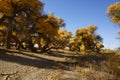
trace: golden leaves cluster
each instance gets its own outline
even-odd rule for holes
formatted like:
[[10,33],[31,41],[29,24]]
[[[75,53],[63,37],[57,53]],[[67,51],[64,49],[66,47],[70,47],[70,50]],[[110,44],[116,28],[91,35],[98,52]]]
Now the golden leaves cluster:
[[38,19],[38,20],[35,24],[35,25],[38,29],[39,34],[40,33],[44,33],[43,34],[51,36],[58,35],[58,31],[61,26],[65,26],[63,25],[64,23],[62,18],[59,18],[53,15],[54,14],[49,14],[47,15],[46,15]]
[[86,28],[83,27],[79,29],[77,29],[76,34],[70,41],[69,44],[70,42],[70,49],[72,50],[76,50],[81,52],[85,52],[91,50],[97,50],[103,47],[103,44],[101,42],[102,38],[98,35],[95,34],[95,30],[98,28],[94,25],[91,25]]
[[120,24],[120,2],[116,2],[116,3],[110,5],[107,10],[107,14],[109,15],[112,22],[116,22],[114,23]]
[[7,16],[11,16],[13,13],[13,8],[9,2],[7,1],[2,1],[4,0],[0,1],[0,13],[6,15]]

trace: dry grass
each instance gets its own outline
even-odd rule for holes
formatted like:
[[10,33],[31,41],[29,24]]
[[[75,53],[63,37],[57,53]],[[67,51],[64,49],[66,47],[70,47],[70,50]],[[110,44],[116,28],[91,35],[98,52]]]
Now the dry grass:
[[88,80],[120,80],[120,55],[118,55],[119,51],[105,51],[105,52],[106,53],[96,54],[80,55],[80,56],[76,58],[78,63],[75,68],[76,71],[80,73],[84,73],[84,75],[87,79]]

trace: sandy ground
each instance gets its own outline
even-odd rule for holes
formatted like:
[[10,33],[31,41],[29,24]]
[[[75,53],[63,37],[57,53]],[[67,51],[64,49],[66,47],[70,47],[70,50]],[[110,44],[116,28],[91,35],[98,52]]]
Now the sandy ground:
[[[61,53],[56,54],[55,52],[55,54],[47,53],[34,53],[21,51],[13,50],[1,50],[0,53],[0,80],[58,80],[63,79],[62,75],[64,74],[64,75],[68,74],[68,72],[66,66],[64,65],[69,65],[69,62],[66,61],[65,55],[68,56],[65,54],[64,54],[60,56]],[[69,74],[74,74],[69,70],[70,71]],[[72,79],[73,76],[69,77],[70,78]],[[69,56],[71,56],[70,53]],[[50,54],[52,55],[47,55]],[[66,68],[66,70],[64,69]],[[68,78],[67,76],[66,78]]]
[[10,50],[0,49],[0,80],[103,80],[112,79],[113,76],[103,71],[98,71],[94,70],[89,67],[80,66],[76,66],[76,61],[74,60],[73,59],[74,56],[78,56],[79,55],[75,55],[73,52],[60,50],[53,50],[52,52],[44,53],[35,53],[20,51],[14,50]]

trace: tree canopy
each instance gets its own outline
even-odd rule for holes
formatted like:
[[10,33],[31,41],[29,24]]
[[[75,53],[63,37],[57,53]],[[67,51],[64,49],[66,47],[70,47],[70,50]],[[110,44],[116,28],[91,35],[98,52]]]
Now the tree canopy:
[[54,14],[49,13],[47,14],[43,13],[44,4],[39,0],[0,0],[0,38],[0,42],[8,48],[10,48],[14,45],[16,49],[28,49],[34,51],[36,51],[35,45],[38,45],[37,48],[38,49],[42,51],[46,51],[52,48],[60,48],[64,49],[66,47],[70,47],[71,50],[79,50],[80,52],[90,50],[97,50],[104,46],[101,44],[102,40],[101,36],[96,34],[95,31],[97,28],[97,27],[93,25],[86,27],[88,28],[83,28],[77,29],[76,34],[76,35],[72,37],[72,33],[66,30],[59,29],[65,26],[65,23],[63,19],[54,15]]
[[70,41],[70,49],[72,50],[81,51],[79,52],[93,51],[99,51],[99,49],[103,47],[102,40],[101,36],[96,34],[95,33],[95,29],[96,31],[97,27],[93,25],[88,26],[87,28],[83,28],[77,29],[76,34]]
[[7,43],[5,44],[7,44],[7,48],[10,48],[10,42],[13,38],[14,37],[14,40],[16,38],[17,43],[18,42],[20,42],[16,37],[18,37],[13,35],[13,32],[17,34],[18,35],[20,34],[21,37],[24,37],[22,36],[21,35],[27,32],[30,32],[26,30],[29,30],[30,26],[34,24],[35,20],[42,15],[43,3],[38,0],[33,0],[35,1],[31,0],[1,0],[0,3],[1,4],[0,7],[0,25],[2,25],[6,26],[7,30],[6,32],[7,34],[6,33],[7,40],[6,38]]
[[120,24],[120,2],[116,2],[116,3],[110,5],[107,10],[107,14],[108,14],[112,22],[114,22],[118,24]]

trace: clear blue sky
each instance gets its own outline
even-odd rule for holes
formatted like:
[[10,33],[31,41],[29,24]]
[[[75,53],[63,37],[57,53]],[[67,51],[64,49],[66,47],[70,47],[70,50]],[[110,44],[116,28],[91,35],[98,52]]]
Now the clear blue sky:
[[44,11],[46,14],[50,12],[50,13],[54,13],[54,15],[59,17],[63,18],[65,23],[66,23],[65,29],[72,32],[74,35],[76,31],[76,29],[77,29],[81,27],[86,27],[90,25],[96,25],[98,27],[98,31],[97,29],[96,33],[101,35],[103,39],[103,43],[106,49],[107,48],[114,49],[118,47],[119,45],[120,47],[120,41],[115,38],[120,37],[115,33],[120,30],[120,28],[117,27],[119,26],[111,22],[109,18],[106,13],[107,8],[109,5],[114,3],[118,1],[120,2],[120,0],[40,0],[44,3],[45,3],[44,7]]

